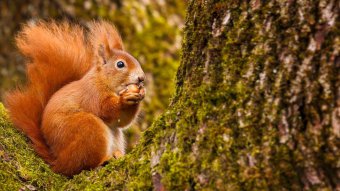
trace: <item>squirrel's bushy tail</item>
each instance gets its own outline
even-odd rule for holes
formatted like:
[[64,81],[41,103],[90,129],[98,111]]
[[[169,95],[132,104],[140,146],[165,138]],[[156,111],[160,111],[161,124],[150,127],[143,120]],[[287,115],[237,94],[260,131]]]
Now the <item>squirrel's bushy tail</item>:
[[73,25],[67,23],[43,22],[39,22],[34,25],[26,25],[16,38],[16,43],[19,49],[25,56],[29,58],[30,62],[27,66],[27,75],[28,81],[26,87],[15,90],[7,94],[5,98],[6,104],[11,118],[16,127],[25,133],[31,140],[34,148],[39,155],[49,163],[53,162],[53,157],[49,152],[48,146],[46,144],[40,129],[42,114],[47,103],[51,96],[58,90],[66,84],[81,78],[92,67],[90,49],[86,43],[84,30],[82,27]]

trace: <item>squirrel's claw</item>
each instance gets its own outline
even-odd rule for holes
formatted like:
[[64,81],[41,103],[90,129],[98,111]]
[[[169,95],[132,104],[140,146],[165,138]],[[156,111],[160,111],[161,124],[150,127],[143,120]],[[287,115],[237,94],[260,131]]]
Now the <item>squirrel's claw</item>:
[[128,91],[128,90],[129,89],[125,88],[117,93],[119,94],[117,95],[121,95]]

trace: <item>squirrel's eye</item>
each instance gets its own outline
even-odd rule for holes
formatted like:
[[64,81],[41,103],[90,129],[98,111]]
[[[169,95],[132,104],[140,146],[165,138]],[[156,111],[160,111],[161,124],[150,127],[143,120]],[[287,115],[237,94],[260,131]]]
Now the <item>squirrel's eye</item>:
[[122,61],[118,61],[116,64],[118,68],[122,68],[125,67],[125,63]]

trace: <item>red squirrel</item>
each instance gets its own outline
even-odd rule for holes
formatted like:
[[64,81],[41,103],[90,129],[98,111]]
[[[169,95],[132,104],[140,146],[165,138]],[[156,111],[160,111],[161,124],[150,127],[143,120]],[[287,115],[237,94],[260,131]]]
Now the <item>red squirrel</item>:
[[143,85],[145,75],[138,61],[128,53],[124,49],[121,37],[113,25],[104,21],[96,21],[89,24],[89,31],[77,25],[66,22],[48,22],[40,21],[33,25],[25,25],[16,38],[16,44],[23,55],[29,58],[26,71],[28,80],[26,87],[9,92],[5,97],[5,102],[14,125],[29,137],[36,152],[40,156],[51,166],[54,172],[70,176],[77,174],[85,169],[93,169],[113,157],[119,157],[125,154],[124,138],[122,128],[127,127],[133,121],[139,110],[139,104],[145,95],[145,89]]

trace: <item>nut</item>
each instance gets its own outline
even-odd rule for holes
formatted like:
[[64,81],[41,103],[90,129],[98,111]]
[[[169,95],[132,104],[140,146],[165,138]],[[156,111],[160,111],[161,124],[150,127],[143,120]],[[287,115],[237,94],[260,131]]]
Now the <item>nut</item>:
[[138,93],[139,93],[140,90],[138,85],[134,84],[129,84],[131,85],[128,85],[126,89],[127,89],[127,92]]

